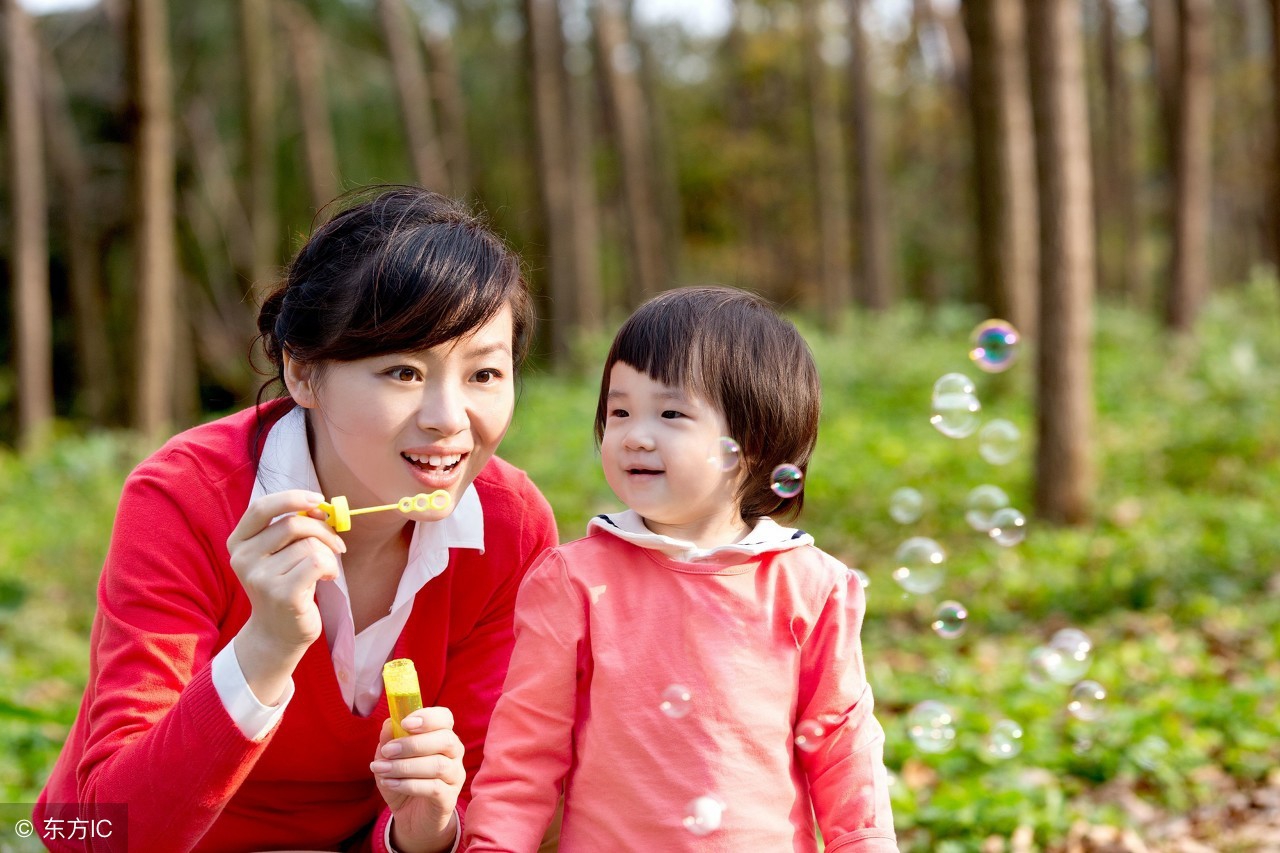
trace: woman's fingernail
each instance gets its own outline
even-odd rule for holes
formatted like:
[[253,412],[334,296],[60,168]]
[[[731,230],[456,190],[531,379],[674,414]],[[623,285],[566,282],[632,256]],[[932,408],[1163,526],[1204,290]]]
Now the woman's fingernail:
[[417,717],[409,717],[402,721],[402,727],[407,730],[415,730],[422,727],[423,724],[421,719]]
[[380,784],[384,787],[393,789],[399,787],[401,783],[401,780],[394,778],[380,780]]
[[339,549],[339,553],[343,554],[347,553],[348,548],[344,540],[340,537],[338,537]]
[[311,502],[317,504],[324,502],[325,499],[323,495],[315,492],[309,492],[304,496]]
[[392,763],[389,761],[376,760],[370,763],[370,770],[376,774],[382,774],[390,771],[392,767]]
[[384,746],[381,751],[382,755],[386,758],[393,758],[401,754],[402,750],[401,744],[392,741]]

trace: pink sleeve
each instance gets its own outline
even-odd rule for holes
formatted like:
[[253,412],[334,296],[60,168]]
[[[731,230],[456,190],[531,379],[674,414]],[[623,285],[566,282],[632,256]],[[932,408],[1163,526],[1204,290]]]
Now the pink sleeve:
[[84,748],[75,773],[79,802],[129,803],[130,844],[137,849],[188,850],[204,835],[271,740],[271,735],[256,743],[245,736],[227,712],[212,682],[210,662],[218,640],[224,595],[216,562],[225,559],[225,542],[213,542],[188,517],[194,506],[219,518],[227,514],[218,497],[172,483],[163,466],[143,467],[126,481],[98,594],[98,611],[92,635],[91,700],[82,709],[86,732]]
[[561,553],[552,549],[532,569],[522,585],[516,603],[515,646],[504,688],[489,728],[489,749],[473,788],[464,828],[463,851],[503,851],[536,850],[552,818],[571,759],[579,667],[585,636],[585,602],[569,582]]
[[866,678],[859,636],[865,610],[865,596],[859,582],[849,583],[842,570],[835,586],[802,649],[797,725],[814,720],[826,730],[815,751],[796,751],[808,779],[812,801],[827,853],[852,850],[861,853],[897,853],[883,753],[884,732],[873,714],[873,696]]

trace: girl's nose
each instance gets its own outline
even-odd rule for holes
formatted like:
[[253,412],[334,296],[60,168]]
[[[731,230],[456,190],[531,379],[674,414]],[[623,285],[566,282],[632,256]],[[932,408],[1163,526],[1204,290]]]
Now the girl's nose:
[[637,425],[628,429],[623,438],[623,444],[626,449],[631,450],[649,450],[653,449],[654,444],[652,436],[649,430]]
[[469,418],[467,410],[464,390],[456,383],[446,378],[433,382],[429,380],[425,385],[418,413],[418,424],[421,429],[444,436],[452,436],[469,429]]

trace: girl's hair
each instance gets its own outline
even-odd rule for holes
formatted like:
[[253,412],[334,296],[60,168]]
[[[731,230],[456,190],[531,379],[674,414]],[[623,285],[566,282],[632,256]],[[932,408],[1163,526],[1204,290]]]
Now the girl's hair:
[[271,371],[258,397],[276,380],[283,386],[283,353],[301,363],[349,361],[391,353],[420,351],[468,335],[491,319],[506,305],[511,305],[514,324],[512,351],[517,367],[526,355],[535,319],[531,300],[518,257],[480,219],[455,200],[413,186],[377,186],[351,192],[334,202],[342,209],[312,234],[286,269],[282,281],[262,304],[256,325]]
[[804,492],[790,499],[780,498],[771,488],[773,469],[789,463],[806,472],[817,438],[820,409],[820,382],[810,349],[795,327],[759,296],[727,287],[693,287],[666,291],[643,304],[619,329],[605,362],[595,422],[596,442],[603,441],[611,369],[621,362],[666,385],[683,388],[713,403],[725,415],[729,436],[739,444],[744,477],[737,494],[741,517],[750,524],[766,514],[786,519],[800,513]]

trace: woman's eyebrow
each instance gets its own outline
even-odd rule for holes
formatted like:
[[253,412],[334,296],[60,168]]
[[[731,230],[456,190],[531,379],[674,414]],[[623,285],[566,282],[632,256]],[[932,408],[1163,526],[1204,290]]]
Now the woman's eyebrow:
[[511,349],[510,345],[504,342],[496,342],[485,345],[478,345],[465,351],[468,357],[480,357],[497,353],[511,356]]

